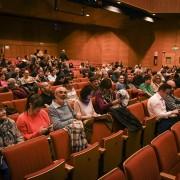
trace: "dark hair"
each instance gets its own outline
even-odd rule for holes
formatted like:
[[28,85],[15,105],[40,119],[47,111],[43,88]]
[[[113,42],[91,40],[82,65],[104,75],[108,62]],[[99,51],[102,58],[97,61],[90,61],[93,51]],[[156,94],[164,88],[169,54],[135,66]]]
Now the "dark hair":
[[103,89],[108,89],[112,88],[112,83],[111,79],[107,78],[106,78],[102,80],[100,84],[100,88]]
[[160,90],[164,91],[170,89],[171,91],[172,87],[171,86],[165,83],[163,84],[159,87],[158,91],[162,91]]
[[32,95],[28,96],[25,110],[28,111],[30,107],[30,104],[32,104],[32,107],[33,109],[43,107],[43,101],[40,95],[36,94],[30,94]]
[[149,75],[145,75],[144,77],[144,81],[151,80],[151,76]]
[[91,77],[90,76],[89,81],[92,82],[98,80],[95,76]]
[[93,88],[89,85],[85,86],[80,92],[80,99],[82,100],[86,100],[87,96],[90,95],[93,90]]

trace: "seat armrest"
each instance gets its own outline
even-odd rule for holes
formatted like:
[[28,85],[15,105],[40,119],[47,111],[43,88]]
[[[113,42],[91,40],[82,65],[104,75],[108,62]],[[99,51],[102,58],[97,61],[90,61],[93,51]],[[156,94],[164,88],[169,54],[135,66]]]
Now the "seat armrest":
[[65,163],[65,169],[69,172],[73,170],[74,168],[75,167],[69,164]]
[[101,147],[97,150],[101,153],[99,154],[104,154],[106,150],[105,148],[101,148]]
[[171,180],[175,180],[176,178],[176,176],[163,172],[161,172],[160,175],[163,179]]

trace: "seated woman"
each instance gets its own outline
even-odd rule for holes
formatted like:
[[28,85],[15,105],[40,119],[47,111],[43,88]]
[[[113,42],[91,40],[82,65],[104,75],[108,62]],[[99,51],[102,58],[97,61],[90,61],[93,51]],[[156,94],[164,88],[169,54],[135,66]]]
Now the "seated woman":
[[98,93],[97,92],[95,102],[96,106],[96,112],[98,112],[102,114],[109,112],[110,112],[114,119],[118,122],[122,129],[127,128],[131,131],[136,131],[140,129],[142,127],[140,123],[133,114],[130,113],[126,107],[127,105],[127,100],[128,96],[123,92],[118,92],[117,96],[112,90],[112,83],[110,79],[108,78],[104,79],[103,79],[100,84],[100,89]]
[[116,84],[116,90],[127,89],[127,85],[125,83],[125,78],[122,74],[121,76],[120,74],[118,82]]
[[20,131],[23,135],[26,140],[29,139],[42,135],[45,135],[52,131],[52,125],[51,125],[49,117],[46,111],[42,109],[43,103],[42,104],[42,99],[39,94],[34,94],[30,96],[29,96],[27,100],[26,109],[26,111],[21,114],[18,118],[17,122],[17,126]]
[[4,160],[2,155],[1,154],[1,150],[6,147],[19,143],[24,141],[24,140],[21,134],[17,128],[16,123],[14,121],[7,117],[6,112],[4,108],[0,108],[0,172],[2,175],[4,180],[10,180],[10,176],[6,162]]
[[91,98],[93,93],[93,88],[89,85],[85,86],[80,92],[80,97],[79,99],[75,101],[74,106],[74,110],[76,114],[76,118],[80,120],[83,120],[98,116],[98,115],[95,111],[93,106]]
[[160,75],[158,74],[157,74],[153,76],[151,84],[152,87],[154,92],[157,92],[159,88],[162,84],[162,80]]

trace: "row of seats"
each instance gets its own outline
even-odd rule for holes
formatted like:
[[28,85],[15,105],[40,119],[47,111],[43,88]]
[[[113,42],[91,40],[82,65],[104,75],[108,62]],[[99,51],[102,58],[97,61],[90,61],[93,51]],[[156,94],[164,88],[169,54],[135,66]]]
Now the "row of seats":
[[109,172],[99,179],[100,180],[126,180],[158,180],[165,179],[180,180],[180,123],[176,123],[173,127],[172,125],[171,131],[169,130],[160,135],[153,140],[152,139],[151,144],[146,146],[134,154],[126,160],[123,164],[125,174],[118,168],[116,168]]
[[[67,178],[74,179],[84,179],[95,180],[101,175],[112,170],[110,173],[101,177],[100,179],[113,179],[124,180],[124,175],[119,169],[111,170],[114,168],[119,166],[122,161],[123,131],[120,131],[105,138],[103,138],[101,142],[90,145],[85,149],[76,153],[71,153],[70,148],[70,140],[68,134],[64,129],[50,133],[49,143],[46,136],[43,136],[32,139],[14,146],[5,148],[2,152],[8,164],[12,176],[12,180],[30,179],[33,180],[63,179]],[[127,180],[160,180],[162,176],[165,179],[175,179],[175,177],[180,171],[180,123],[176,123],[172,128],[172,131],[168,130],[151,141],[151,145],[148,145],[137,152],[127,159],[123,164],[125,175]],[[53,157],[51,153],[51,152],[53,152]]]

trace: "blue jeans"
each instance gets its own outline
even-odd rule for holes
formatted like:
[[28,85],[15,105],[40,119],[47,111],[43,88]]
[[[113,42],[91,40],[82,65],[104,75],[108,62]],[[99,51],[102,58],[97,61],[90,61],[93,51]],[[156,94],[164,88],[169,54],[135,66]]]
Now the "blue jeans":
[[8,168],[7,164],[2,155],[0,157],[0,173],[2,174],[3,180],[10,180],[11,179],[10,176],[9,168]]
[[156,125],[156,135],[158,135],[171,128],[172,125],[179,121],[179,116],[177,117],[170,117],[167,119],[164,118],[159,120]]

